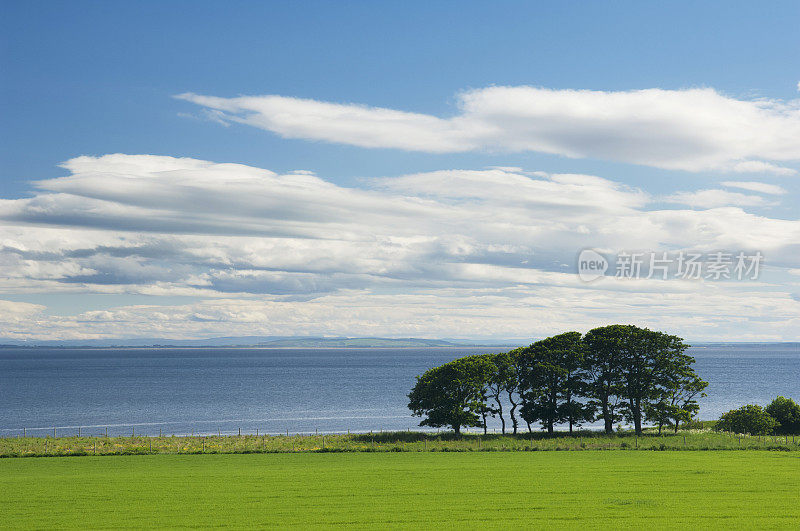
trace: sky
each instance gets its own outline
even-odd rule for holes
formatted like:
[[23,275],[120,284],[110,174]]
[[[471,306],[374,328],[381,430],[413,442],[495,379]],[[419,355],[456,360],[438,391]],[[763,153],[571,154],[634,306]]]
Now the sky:
[[[692,341],[800,341],[800,5],[796,2],[607,2],[48,2],[4,0],[0,5],[0,339],[197,338],[246,335],[527,339],[614,323],[630,323],[675,333]],[[586,276],[589,255],[605,265],[603,274]]]

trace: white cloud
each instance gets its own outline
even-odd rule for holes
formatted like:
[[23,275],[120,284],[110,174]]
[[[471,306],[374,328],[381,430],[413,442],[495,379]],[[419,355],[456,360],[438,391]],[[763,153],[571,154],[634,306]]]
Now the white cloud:
[[576,158],[597,158],[671,169],[695,171],[711,170],[792,174],[797,171],[773,163],[800,161],[800,100],[741,100],[723,95],[710,88],[675,90],[652,89],[612,92],[581,90],[557,90],[523,86],[511,87],[495,86],[461,92],[457,98],[459,114],[449,118],[353,104],[340,104],[272,95],[225,98],[186,93],[176,97],[214,111],[216,119],[251,125],[286,137],[333,142],[372,148],[389,148],[438,153],[489,150],[517,152],[534,151]]
[[731,172],[740,173],[767,173],[784,176],[795,175],[799,172],[793,169],[768,163],[763,161],[750,160],[748,161],[738,162],[729,168]]
[[709,189],[690,192],[678,192],[664,199],[669,202],[678,203],[701,208],[715,208],[727,206],[764,206],[772,204],[760,196],[749,195],[717,189]]
[[[670,331],[693,340],[796,340],[800,322],[797,311],[798,303],[786,294],[704,285],[688,290],[671,293],[625,291],[624,296],[612,289],[546,285],[542,286],[510,286],[502,289],[478,287],[470,289],[442,288],[436,292],[383,294],[366,291],[355,291],[327,294],[308,301],[236,299],[207,300],[183,305],[135,305],[43,318],[34,312],[22,320],[10,312],[4,312],[0,301],[0,325],[6,332],[5,337],[17,339],[60,339],[134,337],[188,338],[247,335],[298,335],[424,337],[538,337],[573,329],[585,331],[596,326],[622,321]],[[747,326],[753,318],[759,321],[758,329]],[[627,281],[608,279],[612,283],[622,284]]]
[[[0,322],[1,336],[49,335],[92,337],[116,334],[179,337],[195,335],[270,334],[524,336],[618,320],[654,323],[659,317],[694,334],[721,334],[732,317],[732,308],[763,308],[764,317],[784,323],[768,330],[772,338],[798,331],[796,318],[786,317],[797,302],[786,295],[787,286],[731,286],[663,281],[581,283],[571,269],[578,251],[587,247],[615,250],[761,250],[770,264],[799,269],[800,221],[766,218],[732,206],[702,210],[671,209],[647,210],[652,199],[646,192],[591,175],[527,173],[514,168],[430,172],[368,181],[368,189],[343,188],[307,172],[280,174],[248,166],[179,158],[116,154],[102,157],[80,157],[64,163],[70,175],[38,182],[39,191],[33,197],[0,201],[0,299],[3,293],[95,293],[201,297],[206,300],[195,305],[128,307],[70,316],[41,316],[35,304],[5,311]],[[756,291],[771,303],[760,304]]]
[[0,320],[7,322],[13,320],[20,321],[30,319],[46,309],[45,306],[23,302],[3,300],[0,300]]
[[786,194],[787,192],[785,189],[779,186],[760,182],[744,181],[726,181],[721,183],[724,186],[738,188],[765,194],[778,195]]
[[274,132],[289,138],[304,138],[337,142],[372,148],[390,147],[413,151],[456,152],[471,150],[469,134],[447,120],[427,115],[359,105],[342,105],[305,99],[276,96],[242,97],[229,99],[191,94],[182,94],[177,97],[203,106],[215,112],[215,119],[243,123]]

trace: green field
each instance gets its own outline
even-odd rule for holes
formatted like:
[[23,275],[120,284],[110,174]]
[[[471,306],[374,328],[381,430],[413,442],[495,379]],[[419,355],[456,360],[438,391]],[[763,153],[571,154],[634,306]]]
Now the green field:
[[0,459],[0,526],[16,528],[111,527],[298,527],[554,527],[795,528],[800,520],[800,455],[794,452],[735,451],[628,452],[588,451],[580,452],[487,452],[453,453],[424,452],[252,454],[244,455],[158,455],[105,457]]

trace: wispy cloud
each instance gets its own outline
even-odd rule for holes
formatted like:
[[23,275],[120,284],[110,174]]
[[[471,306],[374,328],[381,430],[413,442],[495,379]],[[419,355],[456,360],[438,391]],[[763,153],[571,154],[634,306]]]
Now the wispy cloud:
[[508,87],[496,86],[462,92],[457,97],[458,114],[452,117],[442,117],[363,105],[334,103],[273,95],[226,98],[186,93],[175,97],[194,103],[214,112],[214,119],[251,125],[290,138],[327,141],[370,148],[393,148],[414,151],[445,153],[485,150],[508,152],[534,151],[576,158],[596,158],[670,169],[696,171],[714,170],[749,173],[796,174],[796,169],[780,165],[800,161],[800,100],[743,100],[729,97],[709,88],[678,90],[653,89],[612,92],[584,90],[557,90],[524,86]]
[[789,176],[798,174],[797,170],[757,160],[750,160],[733,164],[729,169],[735,173],[765,174],[769,174],[781,176]]
[[782,195],[787,193],[787,190],[779,186],[760,182],[746,181],[725,181],[720,184],[727,187],[731,187],[773,195]]
[[761,196],[745,194],[718,189],[707,189],[698,191],[686,192],[678,192],[665,198],[668,202],[683,204],[693,207],[708,208],[714,208],[730,206],[765,206],[773,204]]

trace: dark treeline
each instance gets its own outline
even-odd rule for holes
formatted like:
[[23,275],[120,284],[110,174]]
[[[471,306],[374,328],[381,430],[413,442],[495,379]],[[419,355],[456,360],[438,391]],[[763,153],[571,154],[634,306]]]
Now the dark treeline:
[[693,371],[694,358],[684,353],[688,347],[680,337],[630,325],[613,325],[593,329],[583,336],[577,332],[563,333],[505,353],[466,356],[429,370],[419,377],[409,396],[409,407],[414,415],[424,417],[420,426],[451,427],[458,435],[462,427],[486,427],[487,417],[498,417],[504,434],[508,429],[516,434],[522,421],[530,432],[535,422],[552,434],[556,425],[567,425],[570,432],[585,423],[603,419],[606,433],[612,433],[614,424],[622,420],[633,423],[637,434],[641,434],[643,423],[672,427],[677,431],[679,424],[689,422],[699,409],[697,401],[708,384]]

